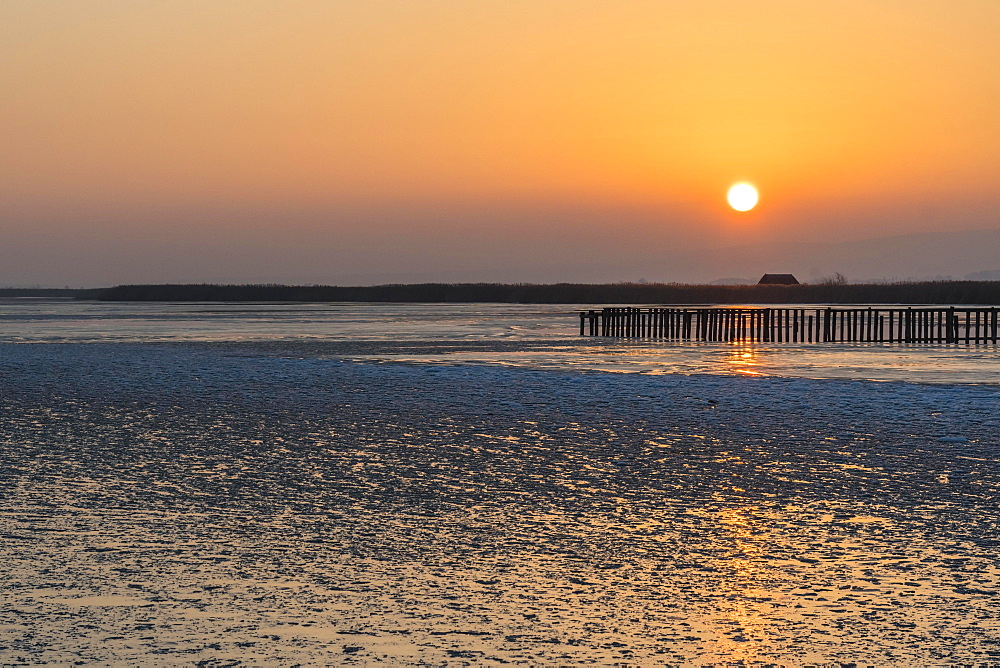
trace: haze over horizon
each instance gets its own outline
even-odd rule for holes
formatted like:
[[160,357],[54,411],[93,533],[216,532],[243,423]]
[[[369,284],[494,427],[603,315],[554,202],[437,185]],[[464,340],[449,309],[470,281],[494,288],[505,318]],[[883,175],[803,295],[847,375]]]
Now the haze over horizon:
[[[700,281],[789,270],[808,280],[839,270],[853,279],[930,277],[1000,270],[1000,76],[1000,3],[965,0],[798,2],[633,2],[615,6],[587,0],[501,3],[353,1],[153,3],[8,0],[0,6],[0,82],[7,97],[0,111],[0,285],[95,286],[144,282],[272,282],[350,284],[439,281]],[[725,192],[734,181],[752,182],[760,191],[760,205],[744,214],[728,209]]]

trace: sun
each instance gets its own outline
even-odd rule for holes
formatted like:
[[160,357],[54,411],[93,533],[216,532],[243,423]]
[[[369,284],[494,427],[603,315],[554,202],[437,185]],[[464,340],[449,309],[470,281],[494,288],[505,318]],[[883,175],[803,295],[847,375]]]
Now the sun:
[[754,186],[748,183],[739,183],[734,185],[729,189],[727,197],[729,203],[732,208],[738,211],[747,211],[753,208],[758,202],[758,193]]

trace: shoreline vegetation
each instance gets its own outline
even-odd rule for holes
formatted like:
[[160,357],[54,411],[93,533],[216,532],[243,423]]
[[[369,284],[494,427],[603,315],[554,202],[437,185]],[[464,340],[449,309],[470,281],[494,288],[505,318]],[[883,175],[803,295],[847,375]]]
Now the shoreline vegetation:
[[667,283],[627,283],[602,284],[454,283],[391,284],[372,286],[283,285],[273,284],[134,284],[103,288],[0,288],[0,298],[70,298],[75,300],[173,302],[372,302],[593,304],[659,304],[682,305],[711,304],[885,304],[1000,305],[1000,281],[929,281],[921,282],[838,284],[824,283],[792,285],[710,285]]
[[828,304],[955,304],[1000,305],[1000,281],[935,281],[903,283],[766,285],[698,285],[670,283],[558,284],[443,283],[395,284],[372,286],[347,286],[256,284],[232,285],[206,284],[171,284],[123,285],[100,289],[57,291],[77,299],[105,301],[321,302],[529,303],[550,304],[717,304],[721,303]]
[[[78,299],[93,298],[93,295],[99,290],[91,289],[51,288],[0,288],[0,298],[73,298]],[[85,293],[92,296],[84,296]]]

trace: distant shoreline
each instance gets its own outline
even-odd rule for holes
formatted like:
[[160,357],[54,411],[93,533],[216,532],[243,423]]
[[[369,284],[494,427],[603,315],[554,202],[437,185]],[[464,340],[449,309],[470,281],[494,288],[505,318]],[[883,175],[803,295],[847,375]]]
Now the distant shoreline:
[[[99,290],[95,289],[48,288],[0,288],[0,298],[93,298],[93,295]],[[91,295],[90,297],[83,297],[84,294]]]
[[304,286],[261,284],[231,285],[203,284],[171,284],[121,285],[109,288],[70,290],[0,289],[0,297],[61,296],[83,300],[169,302],[364,302],[463,303],[614,304],[712,304],[763,303],[786,304],[910,304],[1000,305],[1000,281],[940,281],[933,282],[861,284],[743,285],[705,285],[638,283],[594,284],[517,284],[475,283],[455,284],[435,283],[368,286]]

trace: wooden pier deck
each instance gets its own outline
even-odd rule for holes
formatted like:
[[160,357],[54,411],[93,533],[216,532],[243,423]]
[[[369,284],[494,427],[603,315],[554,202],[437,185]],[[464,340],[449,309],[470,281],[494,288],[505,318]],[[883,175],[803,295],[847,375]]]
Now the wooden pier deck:
[[580,335],[698,341],[817,342],[867,342],[996,344],[998,340],[998,308],[877,308],[747,308],[675,307],[653,308],[609,307],[580,312]]

